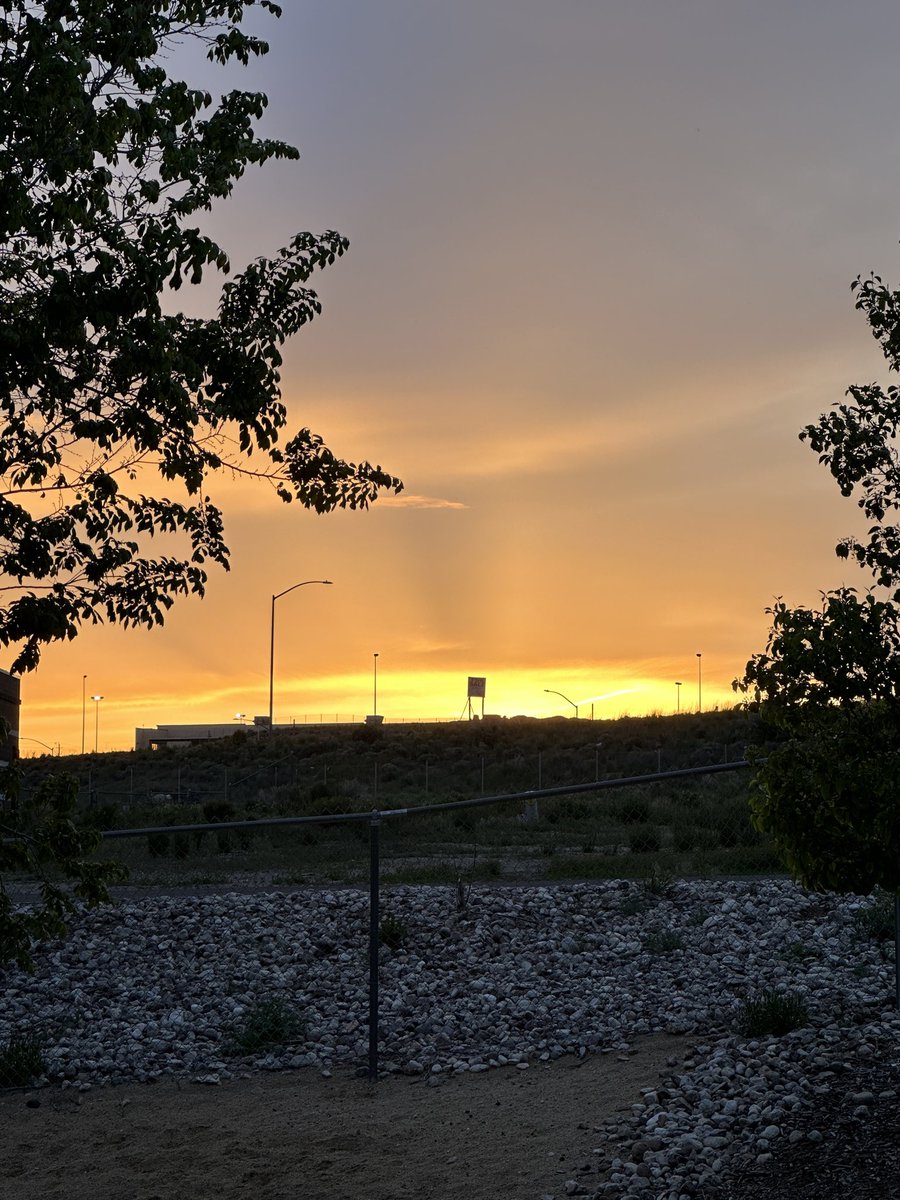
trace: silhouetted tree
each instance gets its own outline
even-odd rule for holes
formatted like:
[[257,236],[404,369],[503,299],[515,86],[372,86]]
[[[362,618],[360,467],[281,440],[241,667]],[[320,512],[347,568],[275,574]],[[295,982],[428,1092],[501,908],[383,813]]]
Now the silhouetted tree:
[[[268,0],[2,0],[0,19],[0,587],[0,646],[17,646],[14,672],[33,670],[46,643],[75,637],[83,622],[111,621],[131,626],[160,624],[177,594],[204,594],[207,562],[229,566],[223,516],[210,494],[216,476],[234,472],[267,479],[280,498],[324,513],[339,507],[364,508],[383,489],[400,490],[400,482],[377,466],[341,461],[307,428],[285,439],[287,416],[280,392],[281,345],[321,310],[308,278],[346,252],[348,240],[334,231],[298,234],[271,258],[260,258],[221,284],[213,317],[190,316],[177,308],[181,288],[231,273],[227,253],[195,224],[217,199],[227,197],[248,166],[299,156],[293,146],[254,133],[267,103],[264,94],[234,90],[219,98],[167,73],[179,43],[202,43],[211,62],[245,64],[269,48],[241,27],[248,9],[281,10]],[[27,965],[33,940],[61,930],[74,901],[53,871],[71,880],[75,896],[92,903],[104,899],[113,869],[90,861],[98,837],[79,823],[72,784],[56,780],[23,805],[6,804],[0,823],[0,959]],[[2,882],[10,868],[39,875],[42,898],[32,910],[16,910]],[[172,554],[148,551],[153,539],[172,538]],[[0,790],[14,797],[15,781],[9,779]]]
[[[873,575],[873,587],[861,595],[849,587],[822,594],[821,609],[790,608],[780,600],[768,611],[773,620],[765,653],[753,656],[735,687],[759,701],[762,718],[781,740],[762,755],[750,800],[758,827],[770,832],[792,872],[808,887],[866,894],[876,886],[900,892],[900,532],[895,516],[900,506],[900,457],[897,450],[900,400],[898,389],[871,384],[848,388],[847,397],[800,433],[835,477],[843,495],[855,498],[870,523],[865,538],[846,537],[835,547],[839,557],[854,560]],[[863,311],[892,371],[900,369],[900,295],[876,276],[855,280],[856,308]]]
[[[248,166],[298,156],[295,148],[253,132],[267,104],[265,95],[234,90],[214,102],[210,93],[166,74],[174,46],[188,40],[204,43],[214,63],[243,62],[268,52],[266,43],[240,29],[246,9],[281,11],[268,0],[70,0],[4,0],[0,27],[0,572],[8,599],[0,609],[0,645],[20,645],[13,671],[32,670],[45,643],[74,637],[82,623],[105,619],[129,626],[159,624],[178,593],[204,593],[207,562],[229,565],[222,513],[210,496],[212,481],[225,470],[270,480],[280,498],[323,512],[339,507],[364,508],[383,489],[400,490],[400,482],[375,465],[342,462],[307,428],[282,442],[287,419],[280,391],[281,344],[321,310],[316,294],[306,285],[312,273],[346,252],[348,240],[335,232],[298,234],[271,259],[259,259],[220,286],[216,315],[205,319],[176,310],[179,290],[231,269],[225,250],[191,222],[230,191]],[[176,534],[174,555],[148,554],[148,540]]]

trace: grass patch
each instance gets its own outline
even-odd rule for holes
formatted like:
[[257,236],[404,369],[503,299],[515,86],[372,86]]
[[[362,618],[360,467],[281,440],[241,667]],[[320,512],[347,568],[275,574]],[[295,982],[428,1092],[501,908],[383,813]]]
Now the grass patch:
[[795,942],[788,945],[779,955],[784,961],[803,964],[822,958],[822,952],[816,947],[803,942]]
[[646,935],[642,942],[643,949],[647,952],[654,955],[663,955],[684,949],[684,943],[682,937],[675,931],[664,930],[652,932]]
[[751,1038],[766,1036],[780,1036],[802,1027],[808,1023],[808,1014],[803,998],[793,993],[768,990],[746,1001],[740,1011],[738,1019],[738,1031],[743,1036]]
[[379,927],[379,942],[395,952],[405,944],[408,936],[408,930],[404,923],[389,913],[382,920]]
[[245,1016],[241,1024],[234,1029],[230,1039],[224,1048],[225,1053],[234,1057],[254,1054],[264,1051],[283,1048],[302,1037],[304,1025],[298,1014],[278,996],[256,1003]]
[[45,1074],[44,1048],[42,1039],[35,1034],[17,1035],[10,1036],[4,1044],[0,1045],[0,1087],[22,1087],[27,1086]]

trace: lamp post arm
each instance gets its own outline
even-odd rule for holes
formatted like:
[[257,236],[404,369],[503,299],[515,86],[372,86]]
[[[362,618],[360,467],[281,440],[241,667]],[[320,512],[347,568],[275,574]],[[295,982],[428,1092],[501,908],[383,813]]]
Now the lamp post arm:
[[553,689],[547,689],[543,689],[546,693],[558,695],[562,698],[575,709],[576,719],[578,714],[578,705],[573,701],[562,693]]
[[310,584],[316,584],[331,585],[332,581],[324,579],[320,580],[309,580],[298,583],[283,591],[276,594],[272,597],[273,602],[279,598],[300,587],[306,586]]
[[275,626],[275,604],[276,600],[301,587],[313,584],[331,585],[332,581],[324,579],[302,581],[278,593],[272,595],[271,600],[270,635],[269,704],[268,716],[270,732],[273,727],[274,699],[274,648]]

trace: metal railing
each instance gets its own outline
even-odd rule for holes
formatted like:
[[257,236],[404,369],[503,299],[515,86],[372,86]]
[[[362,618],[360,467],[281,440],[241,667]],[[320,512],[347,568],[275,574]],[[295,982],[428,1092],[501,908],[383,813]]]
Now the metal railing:
[[[604,792],[620,788],[657,782],[678,780],[744,769],[752,765],[745,760],[735,762],[613,779],[494,795],[402,808],[375,809],[365,812],[268,818],[107,830],[100,835],[105,839],[132,838],[163,834],[215,832],[329,824],[368,823],[369,833],[368,1014],[368,1077],[372,1082],[378,1079],[380,903],[380,830],[383,823],[396,819],[517,802],[535,804],[544,799],[576,794]],[[900,975],[898,975],[898,997],[900,997]]]

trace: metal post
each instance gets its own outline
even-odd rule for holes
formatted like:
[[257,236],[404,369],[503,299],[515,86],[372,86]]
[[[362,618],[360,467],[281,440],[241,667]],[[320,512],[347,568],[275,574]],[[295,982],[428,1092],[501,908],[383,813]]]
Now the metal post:
[[371,1082],[376,1082],[378,1077],[379,1003],[379,932],[380,922],[379,901],[379,837],[380,815],[377,809],[372,812],[369,825],[370,833],[370,902],[369,925],[369,1034],[368,1077]]
[[897,1009],[900,1010],[900,894],[895,896],[895,1001]]

